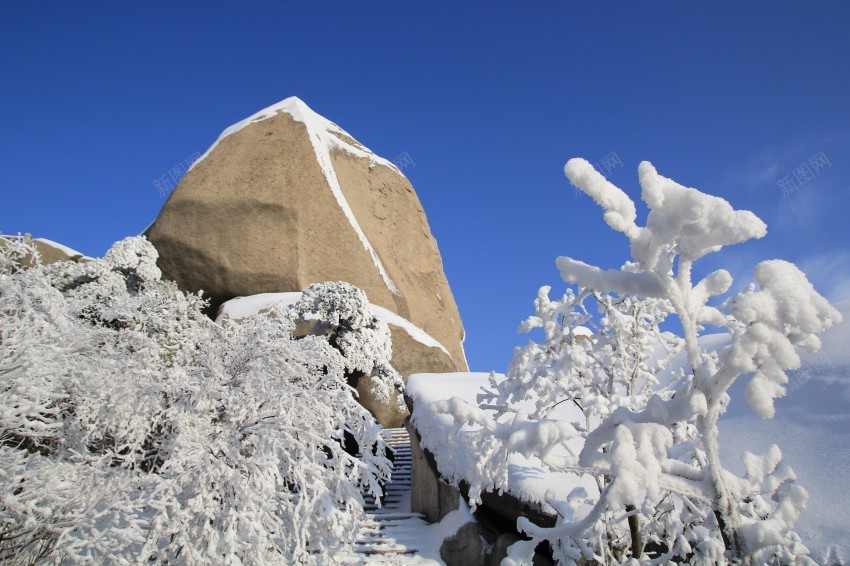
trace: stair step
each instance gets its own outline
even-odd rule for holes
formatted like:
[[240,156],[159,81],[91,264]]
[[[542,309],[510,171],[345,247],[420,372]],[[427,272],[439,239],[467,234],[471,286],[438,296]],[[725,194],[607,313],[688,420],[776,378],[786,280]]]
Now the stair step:
[[[383,429],[382,436],[393,452],[393,456],[391,477],[384,486],[384,494],[379,500],[371,495],[364,495],[364,508],[366,518],[359,531],[356,542],[350,552],[341,553],[343,557],[352,558],[385,555],[416,555],[419,549],[408,547],[397,542],[394,537],[398,529],[408,528],[405,538],[409,537],[409,527],[420,527],[425,524],[424,518],[421,514],[412,512],[407,508],[401,508],[409,499],[412,477],[412,454],[409,435],[406,429]],[[369,562],[369,558],[361,559]]]
[[418,551],[414,549],[402,548],[365,548],[359,549],[355,548],[358,554],[371,555],[384,555],[388,554],[411,555],[415,555]]

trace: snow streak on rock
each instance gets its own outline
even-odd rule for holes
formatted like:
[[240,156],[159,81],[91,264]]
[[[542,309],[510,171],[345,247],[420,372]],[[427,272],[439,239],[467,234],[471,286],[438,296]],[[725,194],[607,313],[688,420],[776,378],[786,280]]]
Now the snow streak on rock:
[[361,145],[339,126],[316,113],[297,97],[290,97],[263,110],[225,129],[216,141],[192,166],[190,170],[207,157],[222,139],[237,132],[250,124],[260,122],[275,116],[279,112],[285,112],[295,120],[304,124],[318,162],[324,174],[328,184],[337,202],[352,226],[362,244],[369,254],[387,286],[392,293],[398,296],[402,295],[360,226],[341,189],[331,158],[331,151],[340,150],[356,156],[370,159],[370,168],[376,163],[391,168],[401,176],[400,170],[391,162],[376,155],[367,148]]

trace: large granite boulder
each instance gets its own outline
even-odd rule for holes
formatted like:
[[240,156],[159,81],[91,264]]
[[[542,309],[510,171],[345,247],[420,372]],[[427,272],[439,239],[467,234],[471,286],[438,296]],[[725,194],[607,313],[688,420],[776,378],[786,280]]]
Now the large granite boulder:
[[384,307],[425,331],[443,346],[448,355],[401,335],[395,347],[405,379],[409,372],[439,372],[467,368],[462,346],[464,332],[458,310],[444,273],[440,254],[419,200],[410,183],[392,163],[372,153],[335,124],[321,117],[294,96],[270,107],[225,130],[209,150],[187,172],[146,234],[159,252],[163,278],[175,280],[183,290],[202,290],[211,300],[212,312],[230,298],[273,292],[299,291],[313,283],[332,280],[346,281],[363,289],[372,303]]

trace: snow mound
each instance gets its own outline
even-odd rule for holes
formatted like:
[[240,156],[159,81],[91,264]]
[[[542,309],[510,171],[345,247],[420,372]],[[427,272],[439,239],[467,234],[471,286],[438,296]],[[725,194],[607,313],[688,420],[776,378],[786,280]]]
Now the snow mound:
[[[265,293],[244,297],[238,297],[226,302],[221,306],[215,323],[221,324],[224,318],[228,317],[236,320],[256,315],[262,310],[267,309],[276,304],[293,305],[301,298],[302,292],[282,292],[278,293]],[[387,309],[370,303],[368,308],[372,314],[386,323],[401,328],[411,336],[416,341],[428,347],[438,348],[449,355],[447,349],[439,342],[423,330],[406,319]]]

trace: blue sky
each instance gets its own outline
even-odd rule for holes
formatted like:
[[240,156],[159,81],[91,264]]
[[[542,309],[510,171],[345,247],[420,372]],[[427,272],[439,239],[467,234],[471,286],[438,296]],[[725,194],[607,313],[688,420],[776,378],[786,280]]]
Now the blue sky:
[[[564,291],[553,260],[564,254],[609,268],[628,260],[626,241],[603,223],[598,207],[573,191],[563,174],[563,164],[574,155],[612,166],[607,177],[638,199],[637,164],[651,160],[663,175],[728,199],[735,207],[751,209],[769,224],[767,238],[723,251],[706,269],[725,263],[742,282],[760,259],[780,257],[799,263],[821,291],[836,300],[850,297],[850,103],[850,2],[566,2],[178,3],[57,3],[0,2],[0,191],[0,232],[25,232],[56,240],[91,255],[101,255],[113,241],[141,232],[155,217],[164,200],[152,183],[186,158],[204,152],[226,126],[293,94],[390,160],[406,151],[415,165],[405,169],[423,203],[468,333],[466,351],[473,370],[506,370],[514,346],[527,340],[514,329],[532,310],[537,288],[544,283]],[[784,192],[778,183],[796,173],[806,182]]]

